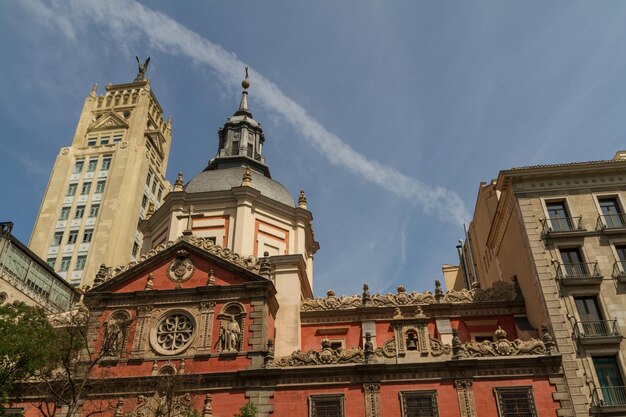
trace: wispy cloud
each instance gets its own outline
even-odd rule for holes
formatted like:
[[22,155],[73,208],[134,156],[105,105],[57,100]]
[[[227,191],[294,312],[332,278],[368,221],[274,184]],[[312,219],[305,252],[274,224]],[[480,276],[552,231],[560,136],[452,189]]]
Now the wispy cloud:
[[[241,70],[245,64],[233,54],[189,29],[162,13],[147,8],[137,2],[80,0],[47,4],[36,0],[28,2],[32,10],[48,22],[55,21],[63,33],[71,39],[76,39],[76,33],[88,26],[84,22],[92,22],[109,29],[111,36],[122,45],[145,36],[154,48],[170,54],[182,56],[197,64],[212,68],[220,80],[227,85],[236,85],[240,80]],[[280,88],[260,74],[251,70],[255,97],[266,108],[286,121],[305,138],[331,163],[346,168],[354,174],[420,207],[427,213],[433,214],[444,220],[460,224],[467,221],[469,214],[463,201],[457,193],[445,188],[430,185],[405,175],[394,168],[369,159],[354,149],[336,135],[330,132],[316,120],[301,106],[285,95]]]

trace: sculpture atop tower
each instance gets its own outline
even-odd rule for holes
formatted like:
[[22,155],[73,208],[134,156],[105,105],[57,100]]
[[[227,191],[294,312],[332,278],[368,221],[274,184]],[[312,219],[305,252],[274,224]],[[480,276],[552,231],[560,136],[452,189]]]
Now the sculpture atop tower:
[[145,77],[150,58],[141,63],[137,57],[138,73],[133,82],[106,86],[104,95],[99,95],[95,85],[87,97],[71,145],[62,148],[55,162],[29,244],[30,248],[49,263],[58,273],[74,285],[90,285],[101,264],[116,265],[127,263],[139,254],[143,238],[137,230],[138,222],[145,217],[150,202],[158,209],[170,187],[165,175],[171,142],[171,121],[165,121],[162,109],[150,85],[150,80]]

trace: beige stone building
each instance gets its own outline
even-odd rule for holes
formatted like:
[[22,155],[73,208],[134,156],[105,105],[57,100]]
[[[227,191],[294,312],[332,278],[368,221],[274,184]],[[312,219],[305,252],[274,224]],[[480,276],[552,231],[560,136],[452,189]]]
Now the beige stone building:
[[140,66],[136,79],[130,83],[105,86],[105,94],[99,96],[95,85],[85,101],[71,145],[62,149],[56,159],[29,244],[30,248],[73,285],[90,285],[101,264],[116,265],[127,263],[139,254],[143,238],[136,228],[152,206],[159,208],[170,187],[165,175],[171,143],[171,120],[164,120],[163,111],[151,88],[150,79],[144,80],[147,63]]
[[485,288],[492,286],[494,282],[517,280],[524,297],[530,325],[536,329],[546,324],[553,333],[559,351],[563,356],[565,380],[571,398],[562,402],[561,415],[587,416],[596,414],[626,416],[626,389],[624,381],[625,355],[622,329],[626,329],[626,183],[626,152],[618,152],[612,160],[524,167],[501,171],[497,179],[480,185],[473,219],[468,229],[467,239],[459,250],[461,268],[444,266],[447,288],[462,288],[468,284]]

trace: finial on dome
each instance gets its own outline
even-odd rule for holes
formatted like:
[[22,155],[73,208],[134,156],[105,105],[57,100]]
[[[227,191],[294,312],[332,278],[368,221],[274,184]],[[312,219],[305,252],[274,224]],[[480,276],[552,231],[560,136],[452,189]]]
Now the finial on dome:
[[181,172],[179,172],[176,179],[174,186],[174,190],[175,192],[179,191],[183,191],[183,173]]
[[95,98],[97,96],[97,92],[98,84],[96,83],[95,82],[89,95],[89,96]]
[[298,207],[303,209],[307,209],[307,201],[306,196],[304,190],[300,190],[300,192],[298,202]]
[[249,88],[250,86],[249,76],[248,71],[248,66],[245,66],[245,78],[242,82],[242,84],[241,84],[244,89],[245,90]]
[[172,115],[170,114],[168,118],[167,123],[168,128],[170,128],[171,130],[172,122]]
[[250,187],[252,183],[252,177],[250,168],[247,166],[246,165],[242,180],[242,182],[241,186],[245,186]]

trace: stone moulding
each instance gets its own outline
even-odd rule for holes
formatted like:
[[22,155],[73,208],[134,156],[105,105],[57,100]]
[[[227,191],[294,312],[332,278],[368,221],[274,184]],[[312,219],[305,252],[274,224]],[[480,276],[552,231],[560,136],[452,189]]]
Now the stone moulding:
[[304,299],[301,305],[301,312],[351,309],[367,305],[372,305],[378,307],[393,307],[442,303],[460,304],[465,303],[488,302],[509,302],[521,300],[521,295],[515,282],[497,282],[491,287],[486,289],[474,288],[470,290],[464,289],[457,291],[441,291],[440,286],[437,282],[437,289],[434,295],[431,291],[420,292],[407,292],[403,286],[399,286],[396,293],[376,294],[364,297],[357,295],[337,297],[334,291],[329,290],[325,298]]
[[259,273],[259,262],[257,258],[253,256],[244,257],[228,249],[214,243],[210,240],[192,235],[190,236],[181,236],[175,241],[168,241],[157,246],[136,260],[124,265],[113,268],[102,265],[94,280],[94,286],[99,285],[130,269],[138,264],[147,260],[164,251],[178,243],[184,241],[209,253],[252,272]]

